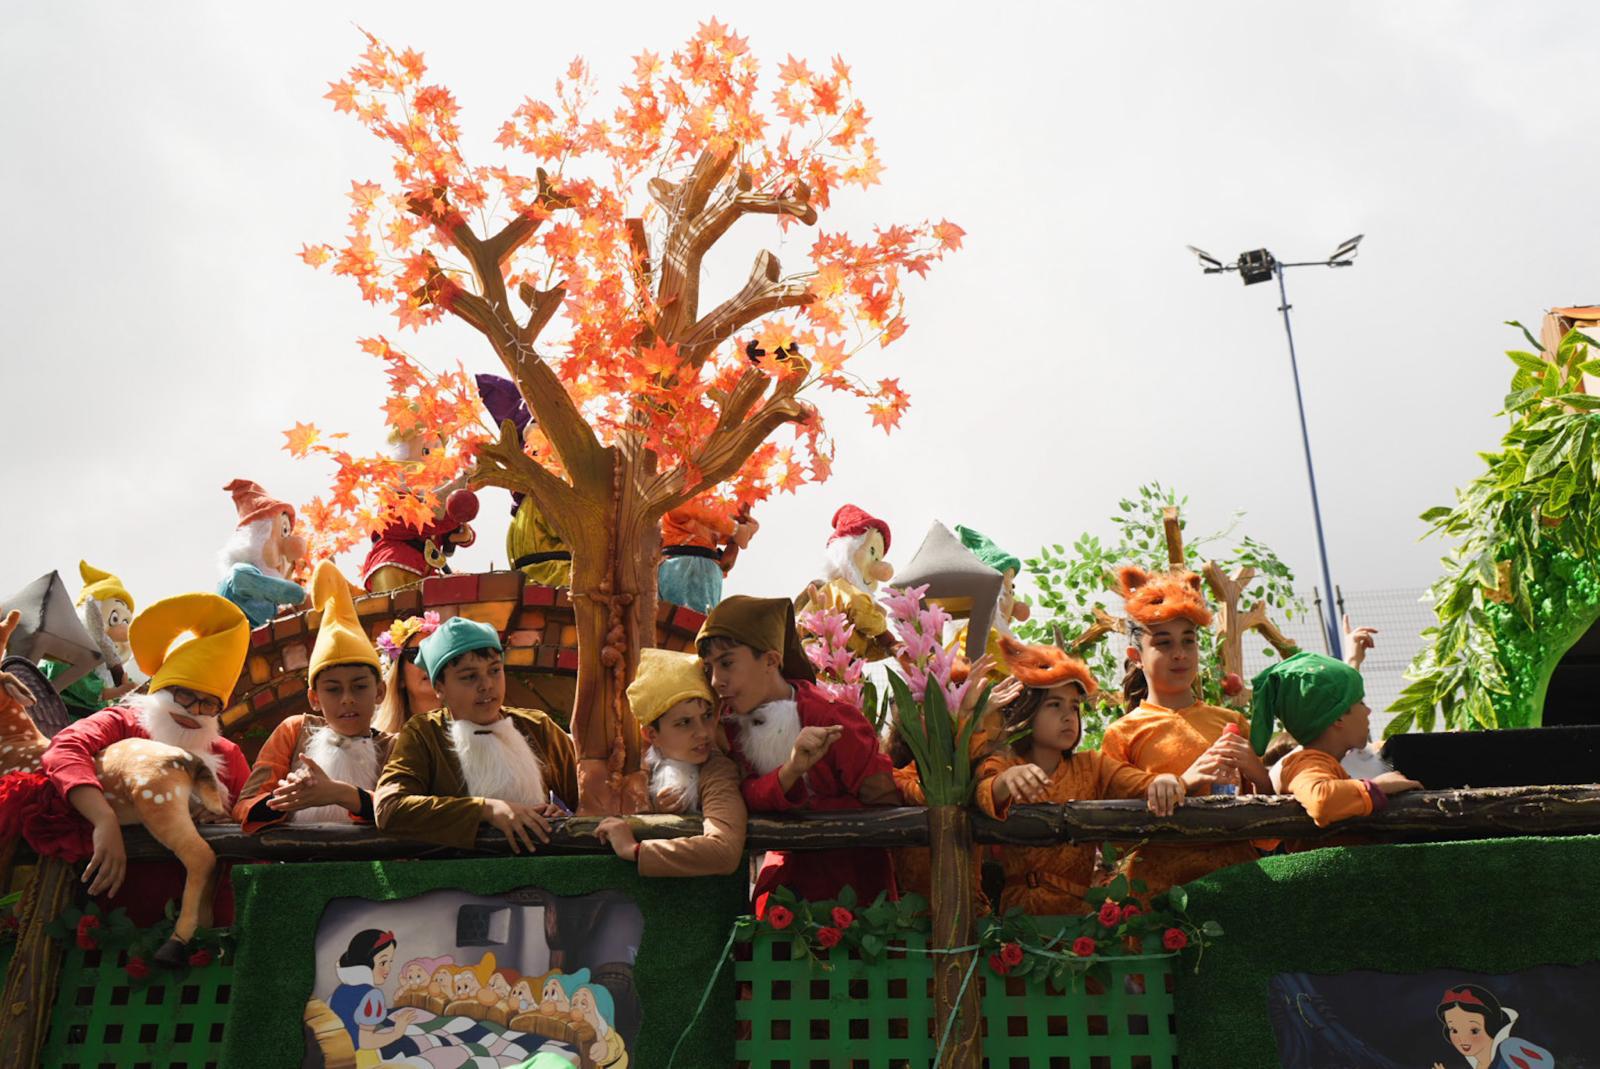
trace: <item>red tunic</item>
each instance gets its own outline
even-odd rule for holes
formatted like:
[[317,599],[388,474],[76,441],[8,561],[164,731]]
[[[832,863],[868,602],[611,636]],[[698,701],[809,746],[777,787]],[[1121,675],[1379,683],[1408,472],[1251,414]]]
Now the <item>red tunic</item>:
[[[449,538],[463,528],[464,523],[447,515],[425,526],[417,527],[401,522],[391,524],[381,534],[373,536],[373,544],[363,564],[361,573],[364,586],[375,571],[382,567],[394,567],[423,578],[438,574],[438,570],[427,562],[422,546],[430,540],[442,551],[449,542]],[[468,546],[475,540],[475,536],[454,544],[456,548]]]
[[[731,751],[743,771],[742,792],[750,812],[787,812],[855,810],[868,808],[858,797],[862,783],[873,774],[893,775],[892,761],[880,749],[872,726],[854,706],[829,700],[812,684],[792,680],[801,727],[839,725],[845,730],[825,754],[787,794],[780,787],[778,769],[760,776],[747,765],[739,745],[739,717],[729,717]],[[870,904],[881,891],[897,898],[893,868],[888,851],[871,847],[797,852],[768,851],[754,887],[757,915],[764,913],[766,894],[783,885],[803,899],[814,901],[836,899],[844,886],[854,887],[859,903]]]
[[[89,786],[102,789],[95,770],[95,757],[111,744],[129,738],[150,738],[137,711],[125,706],[112,706],[66,726],[53,738],[42,759],[43,770],[64,799],[74,787]],[[126,907],[131,919],[143,926],[161,921],[167,900],[181,897],[186,871],[175,861],[130,863],[124,884],[115,896],[105,899],[106,908]],[[244,786],[250,767],[238,745],[221,737],[212,743],[212,751],[221,757],[220,779],[232,800]],[[226,864],[221,871],[215,903],[217,924],[231,923],[234,910]]]

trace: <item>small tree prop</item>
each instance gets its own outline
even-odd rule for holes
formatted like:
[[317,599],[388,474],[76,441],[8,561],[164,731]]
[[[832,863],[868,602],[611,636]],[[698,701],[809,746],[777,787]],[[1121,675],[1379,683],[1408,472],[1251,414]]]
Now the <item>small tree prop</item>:
[[[452,437],[407,477],[392,459],[351,456],[304,423],[288,432],[292,452],[320,453],[338,463],[333,496],[305,509],[328,549],[352,544],[393,516],[416,517],[439,506],[431,488],[472,462],[471,481],[525,493],[571,549],[579,663],[572,731],[580,752],[580,799],[585,812],[613,811],[643,790],[637,733],[624,694],[655,625],[660,518],[697,498],[727,512],[828,476],[834,455],[821,415],[805,398],[825,389],[862,399],[875,425],[893,429],[909,403],[896,377],[867,382],[846,367],[864,348],[893,344],[906,330],[901,284],[960,246],[962,230],[947,222],[881,227],[866,241],[824,230],[808,245],[802,271],[786,275],[774,254],[760,251],[742,287],[707,310],[701,292],[707,254],[742,221],[765,218],[791,240],[794,225],[814,226],[840,189],[875,185],[882,169],[866,112],[840,59],[821,72],[790,56],[766,89],[746,41],[713,19],[668,58],[643,51],[613,105],[601,106],[586,62],[573,60],[549,101],[526,99],[501,127],[496,141],[512,158],[496,165],[468,163],[450,90],[426,81],[423,57],[372,38],[359,63],[326,95],[394,149],[392,181],[353,183],[350,234],[342,246],[307,245],[301,256],[354,280],[368,302],[390,306],[401,328],[417,329],[452,314],[480,332],[529,407],[534,421],[523,441],[509,422],[485,435],[463,371],[434,377],[382,337],[362,344],[388,363],[392,391],[384,412],[394,432],[446,430]],[[787,441],[769,441],[785,425],[793,432]]]

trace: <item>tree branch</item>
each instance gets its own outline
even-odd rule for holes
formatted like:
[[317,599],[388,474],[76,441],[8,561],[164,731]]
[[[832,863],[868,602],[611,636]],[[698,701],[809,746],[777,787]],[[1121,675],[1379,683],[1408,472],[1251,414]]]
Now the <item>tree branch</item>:
[[[747,458],[784,422],[805,422],[815,415],[810,408],[794,398],[803,380],[803,374],[793,373],[779,380],[771,395],[753,414],[746,415],[765,391],[765,375],[753,368],[746,371],[729,395],[716,428],[693,458],[657,479],[658,486],[650,496],[652,507],[663,513],[681,505],[735,474]],[[697,474],[696,482],[689,483],[685,473],[691,467]]]
[[741,290],[689,328],[679,346],[679,352],[686,365],[698,367],[716,347],[742,327],[764,316],[783,308],[803,306],[815,299],[806,281],[781,279],[781,267],[777,257],[768,251],[762,251],[757,257],[747,280]]
[[531,496],[540,510],[558,531],[573,529],[584,520],[576,506],[576,497],[571,486],[526,454],[520,436],[512,420],[501,421],[499,439],[479,446],[474,465],[467,478],[473,487],[492,485]]

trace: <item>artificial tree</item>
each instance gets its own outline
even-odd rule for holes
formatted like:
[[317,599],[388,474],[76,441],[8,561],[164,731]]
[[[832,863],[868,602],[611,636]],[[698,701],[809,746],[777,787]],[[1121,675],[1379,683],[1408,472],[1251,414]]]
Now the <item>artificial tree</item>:
[[[579,662],[572,732],[580,750],[580,807],[589,813],[629,808],[642,794],[638,740],[624,692],[655,626],[659,520],[668,511],[697,498],[731,513],[771,494],[828,478],[834,453],[821,414],[806,398],[822,388],[863,398],[876,426],[895,427],[909,400],[895,378],[866,383],[845,365],[872,341],[886,347],[906,331],[900,283],[959,247],[962,231],[951,223],[883,227],[860,243],[841,233],[818,233],[804,271],[786,275],[772,252],[760,251],[743,286],[707,311],[700,295],[708,253],[744,218],[770,217],[780,233],[815,224],[841,187],[876,185],[881,168],[865,108],[852,95],[849,69],[838,58],[820,74],[790,56],[779,68],[772,114],[758,105],[759,66],[743,40],[713,19],[668,59],[642,52],[614,110],[600,116],[587,66],[575,59],[549,103],[527,99],[501,128],[498,144],[532,159],[534,174],[466,163],[450,91],[424,82],[423,57],[371,39],[361,62],[327,96],[393,146],[394,184],[354,183],[351,234],[343,246],[309,245],[301,255],[356,280],[368,300],[391,305],[404,328],[455,316],[481,333],[527,403],[534,422],[525,440],[507,422],[486,437],[463,370],[432,377],[383,338],[365,343],[389,363],[392,392],[385,414],[395,433],[442,432],[433,453],[409,473],[382,457],[352,457],[302,423],[290,432],[292,449],[332,456],[339,464],[333,499],[307,508],[331,549],[361,537],[386,515],[418,515],[438,505],[427,489],[470,463],[472,481],[527,494],[571,550]],[[787,445],[769,439],[785,425],[793,431]]]

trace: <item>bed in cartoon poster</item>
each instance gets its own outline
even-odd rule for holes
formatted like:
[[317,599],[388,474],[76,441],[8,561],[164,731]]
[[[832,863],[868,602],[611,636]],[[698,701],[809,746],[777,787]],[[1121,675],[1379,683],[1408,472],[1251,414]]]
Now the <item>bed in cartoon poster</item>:
[[1593,1008],[1600,996],[1600,962],[1581,966],[1544,965],[1501,976],[1450,970],[1398,975],[1360,970],[1336,975],[1280,972],[1269,983],[1270,1014],[1283,1069],[1325,1069],[1331,1065],[1383,1069],[1595,1069],[1600,1066],[1600,1045],[1594,1041]]
[[530,888],[489,897],[442,889],[404,900],[379,902],[344,897],[328,903],[316,933],[316,978],[306,1010],[308,1065],[330,1069],[392,1067],[419,1069],[625,1069],[642,1016],[632,971],[644,924],[639,909],[627,896],[611,890],[569,898]]

